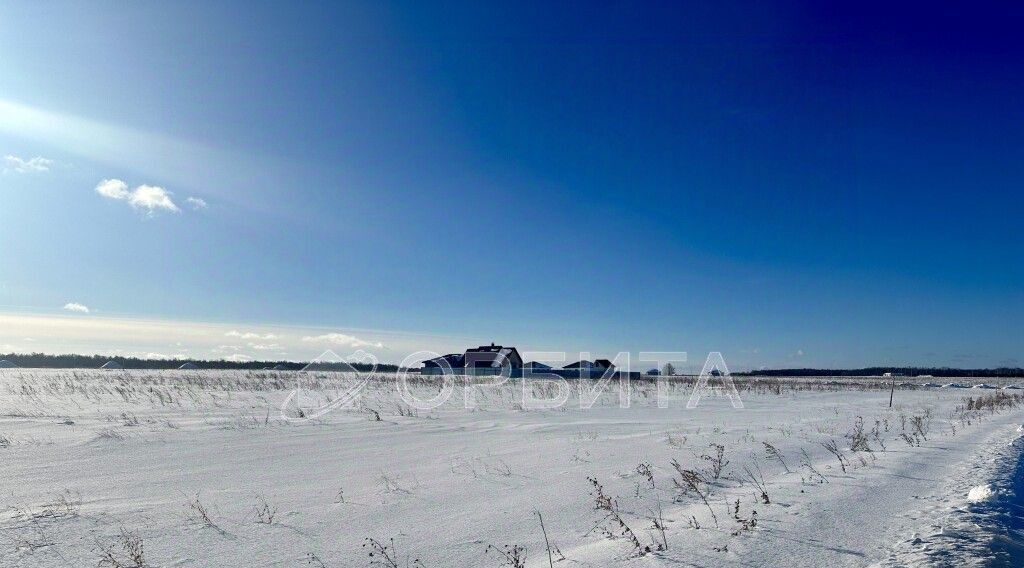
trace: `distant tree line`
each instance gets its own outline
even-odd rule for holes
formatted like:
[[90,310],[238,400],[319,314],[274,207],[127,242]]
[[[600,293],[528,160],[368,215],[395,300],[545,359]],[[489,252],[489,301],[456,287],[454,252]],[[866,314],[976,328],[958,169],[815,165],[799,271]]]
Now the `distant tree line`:
[[[127,369],[176,369],[187,362],[191,362],[201,369],[210,369],[265,370],[280,365],[287,370],[301,370],[308,362],[281,361],[242,361],[183,359],[144,359],[132,357],[101,355],[54,355],[41,353],[23,354],[0,354],[0,360],[10,361],[19,367],[34,368],[98,368],[109,361],[115,361]],[[384,372],[393,372],[399,370],[395,364],[379,364],[376,370]],[[371,365],[363,363],[350,363],[352,367],[360,371],[368,371],[372,369]]]
[[[279,361],[238,361],[190,359],[145,359],[133,357],[102,355],[81,355],[69,354],[57,355],[40,353],[22,354],[0,354],[0,360],[8,360],[19,367],[32,368],[98,368],[108,361],[115,361],[127,369],[176,369],[186,362],[191,362],[201,369],[265,370],[279,365],[288,370],[302,370],[309,362]],[[910,377],[925,375],[937,377],[1024,377],[1024,369],[1005,367],[987,369],[963,369],[944,367],[937,368],[925,367],[869,367],[856,369],[819,369],[809,368],[787,369],[768,369],[733,373],[739,376],[776,376],[799,377],[826,376],[881,376],[886,372]],[[400,370],[396,364],[378,364],[377,371],[394,372]],[[360,371],[369,371],[373,367],[364,363],[351,363],[352,367]],[[669,375],[675,374],[677,370],[669,364],[662,372]]]
[[988,369],[961,369],[945,367],[938,368],[922,367],[870,367],[857,369],[811,369],[813,368],[759,370],[739,373],[735,375],[765,376],[809,377],[814,376],[880,376],[886,373],[898,374],[910,377],[925,375],[930,375],[936,377],[1024,377],[1024,369],[1004,367]]

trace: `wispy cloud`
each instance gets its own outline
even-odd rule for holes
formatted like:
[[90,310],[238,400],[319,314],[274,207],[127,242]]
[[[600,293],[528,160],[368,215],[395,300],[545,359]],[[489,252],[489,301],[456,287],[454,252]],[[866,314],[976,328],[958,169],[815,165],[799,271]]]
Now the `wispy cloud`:
[[90,313],[90,309],[86,306],[82,304],[74,302],[69,302],[64,305],[63,309],[68,311],[80,313]]
[[374,342],[368,341],[349,335],[338,333],[328,333],[317,336],[306,336],[302,338],[302,341],[328,344],[353,348],[366,347],[371,347],[383,349],[384,345],[380,342]]
[[208,206],[207,202],[204,199],[190,196],[185,201],[191,206],[193,210],[197,210],[206,209]]
[[36,173],[49,171],[50,167],[54,164],[54,161],[49,159],[38,156],[26,160],[13,155],[6,155],[4,158],[4,173],[12,172],[15,173]]
[[280,339],[282,336],[269,333],[265,334],[261,334],[253,332],[240,332],[236,330],[231,330],[224,335],[231,337],[245,339],[256,339],[269,340]]
[[[191,353],[217,358],[240,354],[259,360],[286,358],[297,361],[308,361],[328,348],[341,352],[339,345],[362,345],[364,349],[383,353],[382,348],[399,360],[407,354],[427,349],[437,353],[454,353],[474,344],[471,338],[377,330],[283,326],[267,323],[216,323],[196,321],[103,316],[95,306],[89,305],[90,313],[63,311],[59,314],[28,314],[0,312],[0,343],[10,343],[27,352],[103,354],[113,354],[112,349],[123,349],[125,353],[142,354],[151,352],[172,354],[180,348],[187,348]],[[251,343],[263,346],[280,345],[280,350],[258,350],[247,345]],[[83,304],[86,298],[70,296],[64,300]],[[260,336],[246,339],[236,336],[251,333]],[[326,335],[324,343],[317,343],[317,336]],[[29,337],[36,339],[31,343],[20,339]],[[325,344],[327,339],[334,339],[336,344]],[[348,352],[361,349],[353,346]],[[377,344],[386,347],[374,349]]]
[[234,345],[220,345],[216,347],[209,350],[214,353],[236,352],[244,349],[240,346]]
[[[263,176],[285,179],[296,165],[291,160],[245,151],[226,150],[188,140],[116,125],[70,114],[55,112],[3,99],[4,93],[0,93],[0,133],[9,134],[20,140],[59,150],[64,155],[75,155],[100,164],[108,164],[120,171],[141,171],[152,179],[158,179],[172,189],[176,187],[205,187],[205,198],[214,205],[211,198],[216,197],[216,206],[225,205],[280,213],[280,209],[271,199],[252,200],[247,193],[235,192],[230,188],[243,186],[253,171],[260,171]],[[287,190],[285,184],[275,184],[265,190],[283,198]],[[17,147],[9,147],[8,152],[17,151]]]
[[249,348],[260,351],[282,350],[282,345],[275,343],[269,344],[265,344],[255,343],[248,343]]
[[181,209],[172,201],[170,192],[160,186],[140,185],[131,191],[124,181],[117,179],[105,179],[95,186],[95,191],[104,197],[116,200],[125,201],[135,209],[144,209],[151,215],[160,209],[177,213]]

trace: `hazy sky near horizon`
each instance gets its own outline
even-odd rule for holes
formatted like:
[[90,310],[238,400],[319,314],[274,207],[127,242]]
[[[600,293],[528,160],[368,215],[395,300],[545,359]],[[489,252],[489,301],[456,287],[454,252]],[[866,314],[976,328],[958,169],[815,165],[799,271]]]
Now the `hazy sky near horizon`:
[[[907,364],[970,367],[1024,365],[1023,106],[1021,7],[922,8],[860,3],[845,9],[814,2],[730,3],[446,3],[121,2],[8,2],[0,10],[0,350],[225,356],[219,336],[235,357],[309,359],[326,341],[339,348],[360,345],[393,362],[415,349],[449,350],[492,341],[543,351],[687,351],[694,366],[714,349],[734,368]],[[287,335],[285,343],[227,336],[232,331],[257,337]]]

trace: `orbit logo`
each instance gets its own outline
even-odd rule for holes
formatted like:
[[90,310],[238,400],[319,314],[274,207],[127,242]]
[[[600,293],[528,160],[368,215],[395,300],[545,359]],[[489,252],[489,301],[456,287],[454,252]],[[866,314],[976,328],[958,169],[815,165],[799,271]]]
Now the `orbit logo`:
[[[377,370],[379,362],[373,354],[361,349],[343,358],[331,350],[327,350],[296,373],[295,389],[281,402],[280,419],[291,422],[301,422],[317,419],[338,408],[355,408],[363,390]],[[334,373],[342,373],[355,377],[355,383],[346,389],[342,395],[331,400],[325,400],[315,395],[315,390],[305,388],[328,378]]]

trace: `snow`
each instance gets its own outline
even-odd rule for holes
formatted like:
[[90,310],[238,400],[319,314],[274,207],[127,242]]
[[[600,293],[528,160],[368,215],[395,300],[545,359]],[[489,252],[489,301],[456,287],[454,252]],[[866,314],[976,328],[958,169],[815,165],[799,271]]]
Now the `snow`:
[[[972,565],[992,556],[988,529],[1003,495],[1006,464],[1016,465],[1023,413],[1019,407],[966,412],[963,391],[909,387],[896,390],[894,409],[888,409],[889,385],[880,381],[735,379],[745,406],[737,411],[722,392],[705,393],[696,409],[685,408],[694,382],[672,379],[659,408],[655,382],[633,381],[625,408],[616,383],[590,397],[597,381],[568,381],[567,404],[541,410],[525,401],[522,381],[491,388],[483,377],[468,391],[455,384],[446,405],[418,411],[399,395],[395,376],[360,377],[337,373],[198,371],[48,371],[17,369],[0,371],[0,566],[96,566],[105,550],[124,558],[122,529],[142,539],[147,563],[153,566],[320,566],[370,566],[366,538],[397,547],[400,559],[420,559],[426,568],[500,566],[491,546],[525,545],[530,568],[549,565],[537,512],[542,515],[557,566],[919,566],[949,559],[949,565]],[[668,549],[639,556],[596,507],[588,477],[597,479],[644,546],[662,541],[651,520],[661,511]],[[364,385],[357,401],[312,420],[299,419],[294,408],[279,410],[286,399],[321,408],[344,399],[355,385]],[[681,494],[672,461],[701,474],[711,510],[693,493]],[[408,382],[411,393],[424,400],[447,392],[439,377],[416,377]],[[534,381],[524,391],[539,400],[559,397],[561,381]],[[713,475],[714,444],[722,445],[725,463],[717,480]],[[868,451],[852,451],[857,423],[863,424]],[[975,488],[988,484],[993,493],[987,501],[969,499]],[[762,479],[771,504],[765,504],[747,472]],[[842,463],[823,446],[835,441]],[[207,512],[212,525],[196,514],[196,502]],[[290,397],[301,375],[303,396]],[[996,390],[973,397],[1010,396]],[[913,434],[916,419],[927,432]],[[272,523],[257,522],[273,510]],[[782,460],[769,458],[768,443]],[[648,464],[654,485],[642,471]]]
[[978,502],[987,501],[993,498],[996,494],[991,485],[987,484],[972,487],[968,494],[968,500],[972,502]]

